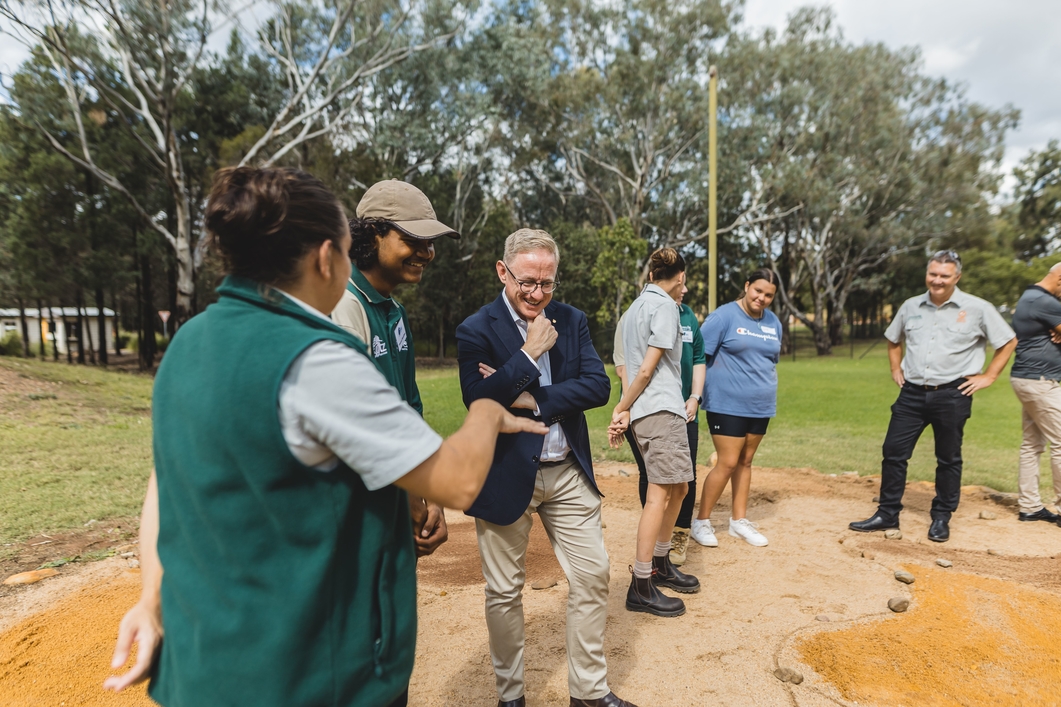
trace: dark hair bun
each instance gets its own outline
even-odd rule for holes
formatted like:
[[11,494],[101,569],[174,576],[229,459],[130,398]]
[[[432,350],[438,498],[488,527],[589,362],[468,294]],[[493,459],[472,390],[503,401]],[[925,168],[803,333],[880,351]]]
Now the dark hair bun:
[[686,269],[685,259],[676,249],[667,247],[659,249],[652,253],[650,257],[649,270],[652,281],[668,280],[675,277]]
[[264,283],[279,283],[295,278],[298,262],[304,254],[327,240],[338,242],[343,233],[345,218],[338,200],[320,181],[308,173],[289,168],[268,168],[236,167],[219,170],[215,175],[205,214],[205,224],[224,260],[228,272]]

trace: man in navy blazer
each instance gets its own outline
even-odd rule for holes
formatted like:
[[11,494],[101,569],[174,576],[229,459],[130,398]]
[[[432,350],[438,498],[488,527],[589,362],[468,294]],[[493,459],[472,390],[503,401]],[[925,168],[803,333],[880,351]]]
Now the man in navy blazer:
[[479,398],[490,398],[525,416],[538,417],[550,427],[546,438],[524,433],[499,437],[491,470],[479,497],[467,512],[476,518],[476,529],[486,587],[486,615],[500,707],[525,706],[523,593],[526,551],[534,512],[538,514],[569,583],[566,636],[571,707],[634,707],[609,690],[603,644],[610,571],[601,529],[601,496],[594,479],[585,410],[606,405],[610,394],[610,381],[591,341],[585,313],[551,299],[557,283],[559,248],[546,232],[521,228],[506,239],[504,258],[495,265],[504,289],[497,299],[464,321],[457,330],[461,385],[465,405]]

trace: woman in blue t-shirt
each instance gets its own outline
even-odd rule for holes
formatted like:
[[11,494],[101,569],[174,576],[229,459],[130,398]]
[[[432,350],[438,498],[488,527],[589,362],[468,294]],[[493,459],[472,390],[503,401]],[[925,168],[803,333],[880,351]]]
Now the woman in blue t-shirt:
[[729,523],[729,535],[743,539],[753,546],[766,546],[768,541],[746,517],[753,457],[766,432],[769,421],[776,413],[777,376],[776,367],[780,352],[781,322],[769,308],[777,290],[777,274],[768,269],[761,269],[752,273],[745,284],[744,297],[719,308],[706,319],[701,328],[707,360],[707,370],[703,398],[709,428],[718,458],[703,483],[698,516],[692,523],[691,536],[699,544],[710,547],[719,545],[710,520],[711,512],[728,482],[732,487],[732,513]]

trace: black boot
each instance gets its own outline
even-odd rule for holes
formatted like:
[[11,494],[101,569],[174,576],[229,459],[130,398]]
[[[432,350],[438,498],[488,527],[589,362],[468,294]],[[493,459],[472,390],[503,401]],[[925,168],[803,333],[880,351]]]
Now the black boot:
[[652,561],[653,567],[652,582],[659,587],[668,587],[680,593],[697,593],[700,589],[700,584],[697,578],[691,575],[685,574],[678,570],[669,559],[669,555],[654,557]]
[[627,610],[648,613],[663,617],[670,617],[679,616],[685,613],[686,608],[682,600],[664,595],[655,586],[651,578],[638,578],[634,575],[627,595],[626,606]]

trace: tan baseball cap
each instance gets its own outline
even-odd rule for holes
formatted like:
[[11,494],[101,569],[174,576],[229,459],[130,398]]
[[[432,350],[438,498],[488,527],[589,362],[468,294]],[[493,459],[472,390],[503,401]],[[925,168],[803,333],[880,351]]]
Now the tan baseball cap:
[[367,190],[356,208],[357,218],[375,218],[390,221],[400,230],[409,236],[420,239],[429,240],[445,235],[459,240],[460,234],[437,220],[435,212],[430,202],[424,193],[414,186],[400,180],[392,180],[379,181]]

